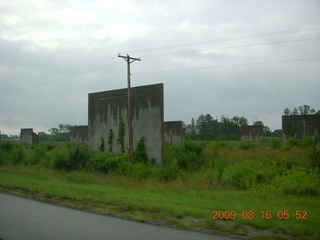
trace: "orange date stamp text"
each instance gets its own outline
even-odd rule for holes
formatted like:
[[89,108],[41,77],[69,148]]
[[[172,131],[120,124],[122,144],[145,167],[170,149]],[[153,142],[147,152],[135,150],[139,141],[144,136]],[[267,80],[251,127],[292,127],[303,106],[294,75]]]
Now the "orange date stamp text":
[[279,219],[284,220],[292,218],[299,219],[307,219],[308,212],[304,210],[290,212],[286,210],[281,210],[272,212],[271,210],[257,212],[250,210],[246,210],[239,212],[232,210],[231,211],[225,210],[216,210],[212,211],[213,214],[212,219],[234,219],[238,218],[247,219],[254,219],[258,218],[267,219],[275,218]]

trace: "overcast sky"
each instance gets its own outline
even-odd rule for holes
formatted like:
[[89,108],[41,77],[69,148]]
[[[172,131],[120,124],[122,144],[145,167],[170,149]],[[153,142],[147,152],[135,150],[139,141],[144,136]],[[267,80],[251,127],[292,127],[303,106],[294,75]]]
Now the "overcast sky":
[[164,83],[165,120],[182,120],[187,124],[201,114],[211,114],[214,118],[240,116],[246,117],[251,125],[256,120],[262,121],[273,130],[281,128],[281,118],[284,108],[292,108],[306,104],[320,111],[320,0],[314,0],[256,0],[243,1],[239,0],[161,0],[157,1],[137,0],[105,0],[101,1],[87,0],[0,0],[0,130],[6,134],[20,134],[20,128],[34,127],[34,132],[46,131],[52,127],[58,127],[59,123],[75,125],[87,125],[88,109],[88,93],[125,88],[127,83],[126,72],[126,62],[118,54],[129,54],[133,57],[141,57],[141,61],[131,63],[132,79],[132,86]]

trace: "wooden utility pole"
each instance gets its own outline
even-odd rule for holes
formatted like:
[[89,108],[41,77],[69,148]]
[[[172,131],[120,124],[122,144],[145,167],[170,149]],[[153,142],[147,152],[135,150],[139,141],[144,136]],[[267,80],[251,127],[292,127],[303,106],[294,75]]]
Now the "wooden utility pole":
[[130,57],[127,53],[127,56],[121,56],[119,53],[118,57],[123,58],[124,58],[127,63],[127,68],[128,84],[128,88],[127,92],[128,96],[128,107],[127,111],[128,119],[129,139],[129,150],[130,160],[132,164],[134,163],[133,154],[133,138],[132,119],[132,110],[131,101],[130,90],[131,86],[130,77],[131,76],[130,69],[130,64],[135,61],[141,61],[140,58],[134,58]]

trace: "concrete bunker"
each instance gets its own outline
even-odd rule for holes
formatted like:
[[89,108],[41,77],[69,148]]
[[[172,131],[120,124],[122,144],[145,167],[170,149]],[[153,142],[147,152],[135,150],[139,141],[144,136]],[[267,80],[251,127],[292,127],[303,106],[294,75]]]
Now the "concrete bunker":
[[74,126],[72,130],[71,129],[71,134],[70,138],[71,142],[73,142],[77,144],[88,144],[88,126]]
[[23,128],[25,129],[21,129],[21,134],[20,141],[24,144],[31,145],[37,143],[39,143],[39,136],[35,133],[33,132],[33,128]]
[[184,130],[182,121],[166,121],[168,122],[164,122],[164,140],[166,143],[171,145],[180,143],[184,140],[185,130]]
[[319,144],[320,140],[320,116],[319,114],[315,114],[313,115],[294,115],[282,116],[282,123],[283,139],[283,143],[287,142],[288,138],[297,138],[300,143],[304,137],[313,137]]
[[[97,150],[103,150],[117,152],[128,152],[129,147],[127,113],[127,88],[117,90],[94,93],[90,93],[88,96],[88,144],[90,149]],[[160,165],[163,161],[163,146],[164,134],[163,136],[164,119],[163,84],[150,85],[131,88],[132,119],[133,137],[133,146],[135,148],[139,140],[143,137],[148,158],[153,159]]]
[[249,126],[242,126],[241,129],[241,141],[259,141],[263,140],[263,126],[261,125],[253,125]]

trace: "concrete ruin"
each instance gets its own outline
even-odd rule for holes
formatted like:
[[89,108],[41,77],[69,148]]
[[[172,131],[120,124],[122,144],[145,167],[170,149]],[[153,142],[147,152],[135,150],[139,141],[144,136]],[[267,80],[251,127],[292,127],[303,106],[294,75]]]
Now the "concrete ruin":
[[312,115],[294,115],[282,116],[282,123],[283,139],[283,143],[287,143],[286,142],[288,138],[297,138],[300,143],[305,136],[311,137],[314,137],[319,144],[320,140],[320,115],[318,114],[314,114]]
[[35,133],[33,132],[33,128],[24,128],[26,129],[21,129],[21,133],[20,140],[23,144],[31,145],[34,144],[39,143],[39,136]]
[[88,126],[74,126],[71,132],[70,141],[77,144],[88,144]]
[[166,143],[171,145],[181,143],[184,139],[185,131],[183,127],[182,121],[167,121],[169,122],[164,122],[164,140]]
[[[89,102],[88,117],[88,144],[91,149],[96,150],[102,150],[116,152],[128,152],[129,144],[127,114],[127,89],[120,89],[118,90],[101,92],[89,94],[88,98]],[[143,137],[148,158],[153,159],[160,165],[163,161],[163,143],[164,137],[163,133],[164,123],[164,109],[163,84],[151,85],[131,88],[132,119],[133,137],[133,146],[135,148],[139,140]]]
[[252,125],[250,126],[242,126],[241,129],[241,141],[260,141],[264,139],[263,134],[263,126],[261,125]]

